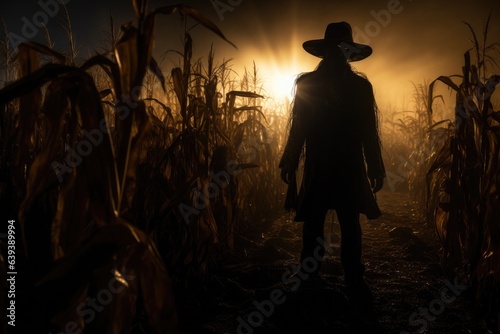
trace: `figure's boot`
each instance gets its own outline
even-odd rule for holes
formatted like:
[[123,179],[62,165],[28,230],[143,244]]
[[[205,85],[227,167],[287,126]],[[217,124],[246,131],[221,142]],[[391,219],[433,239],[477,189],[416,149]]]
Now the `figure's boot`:
[[315,219],[312,219],[303,223],[303,246],[300,259],[300,266],[303,272],[307,273],[310,277],[318,277],[324,257],[325,252],[324,241],[324,222],[326,211],[322,211]]
[[319,275],[324,257],[325,250],[323,236],[323,229],[324,215],[320,215],[315,219],[305,221],[303,227],[303,246],[301,254],[299,268],[300,276],[298,272],[293,275],[301,277],[301,288],[315,288],[322,287],[324,283]]
[[357,274],[353,275],[347,274],[345,276],[345,282],[348,298],[351,302],[360,307],[364,309],[368,309],[373,307],[373,296],[371,290],[366,282],[363,277],[363,275]]

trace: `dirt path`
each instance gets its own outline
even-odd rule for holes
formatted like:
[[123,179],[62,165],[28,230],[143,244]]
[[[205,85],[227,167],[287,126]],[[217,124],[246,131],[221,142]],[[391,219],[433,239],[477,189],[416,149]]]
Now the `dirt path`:
[[[290,279],[290,266],[297,265],[301,247],[301,224],[292,222],[287,214],[273,221],[262,221],[253,230],[238,239],[237,250],[240,256],[225,263],[219,273],[199,291],[192,291],[192,305],[183,305],[181,309],[181,324],[186,333],[358,333],[354,326],[359,319],[352,319],[344,294],[343,273],[340,261],[339,238],[339,227],[332,217],[328,217],[325,226],[325,239],[333,252],[325,260],[322,267],[322,279],[313,286],[306,285],[300,277],[295,280]],[[364,259],[366,266],[366,279],[372,289],[379,322],[385,333],[454,333],[483,333],[473,313],[467,297],[468,292],[462,289],[459,279],[448,281],[443,277],[439,264],[439,252],[433,228],[425,225],[406,194],[383,191],[377,196],[384,216],[374,221],[363,221]]]

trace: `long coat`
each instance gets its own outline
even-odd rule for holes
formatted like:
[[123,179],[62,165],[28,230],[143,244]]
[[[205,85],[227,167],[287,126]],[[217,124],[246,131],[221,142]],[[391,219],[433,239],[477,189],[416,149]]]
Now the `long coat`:
[[294,104],[292,110],[292,121],[288,140],[280,164],[281,168],[286,167],[290,170],[297,170],[301,153],[305,150],[305,158],[303,178],[297,196],[295,180],[289,185],[287,197],[296,199],[287,203],[285,207],[296,211],[295,221],[310,220],[315,209],[322,208],[334,209],[338,207],[347,205],[366,215],[370,219],[376,219],[381,213],[367,178],[385,176],[385,170],[381,155],[380,141],[378,136],[376,106],[371,84],[364,78],[352,72],[350,68],[346,69],[335,77],[318,70],[303,75],[298,79]]

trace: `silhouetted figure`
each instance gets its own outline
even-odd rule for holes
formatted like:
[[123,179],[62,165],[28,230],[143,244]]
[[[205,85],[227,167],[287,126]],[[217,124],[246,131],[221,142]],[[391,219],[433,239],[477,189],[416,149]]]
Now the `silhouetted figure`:
[[[324,221],[328,209],[335,209],[338,217],[341,229],[341,260],[344,270],[347,290],[351,299],[371,303],[371,293],[363,278],[365,268],[361,260],[362,242],[359,214],[363,212],[370,220],[379,217],[381,213],[375,199],[374,193],[382,188],[385,172],[378,133],[377,109],[371,84],[363,77],[353,72],[348,62],[362,60],[372,53],[370,46],[354,43],[352,39],[352,30],[347,22],[328,24],[324,39],[308,41],[302,45],[307,52],[323,59],[315,71],[301,75],[297,80],[295,97],[291,117],[291,127],[288,140],[280,163],[281,177],[289,186],[285,208],[296,210],[295,221],[303,221],[303,249],[301,255],[301,264],[307,257],[315,257],[315,251],[323,257],[324,249],[318,238],[324,239]],[[296,187],[296,173],[302,153],[305,157],[303,178],[297,196]]]

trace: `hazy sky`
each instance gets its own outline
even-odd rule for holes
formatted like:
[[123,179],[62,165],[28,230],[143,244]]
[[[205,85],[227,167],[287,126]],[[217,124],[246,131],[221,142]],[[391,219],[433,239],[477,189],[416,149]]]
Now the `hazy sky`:
[[[182,2],[198,7],[221,28],[228,38],[238,46],[238,51],[232,48],[211,33],[207,33],[202,27],[196,27],[193,32],[196,55],[204,56],[213,41],[216,51],[216,58],[234,58],[234,65],[237,70],[244,66],[251,67],[254,59],[269,86],[280,77],[289,78],[298,73],[315,69],[318,59],[306,53],[301,46],[305,40],[322,38],[327,24],[336,21],[348,21],[352,26],[358,41],[368,43],[374,50],[373,55],[364,61],[354,63],[356,69],[367,74],[375,89],[377,99],[381,105],[390,105],[399,109],[410,106],[412,87],[411,82],[422,83],[424,79],[432,80],[438,76],[460,73],[464,52],[472,46],[468,40],[471,36],[463,21],[470,22],[480,35],[488,14],[492,12],[489,42],[500,42],[500,0],[422,0],[384,1],[252,0],[218,0],[232,9],[223,13],[222,18],[209,0],[191,1]],[[70,0],[67,5],[81,50],[80,57],[85,58],[102,44],[105,29],[109,31],[109,10],[114,15],[117,26],[134,18],[130,0]],[[42,10],[38,0],[27,0],[11,2],[0,0],[0,15],[6,20],[9,31],[22,36],[23,17],[33,23],[33,16]],[[157,26],[157,56],[169,49],[180,49],[179,37],[182,32],[179,17],[160,17]],[[57,49],[66,49],[65,41],[60,32],[60,17],[49,17],[47,25],[54,36]],[[150,2],[150,7],[177,3],[178,1],[155,0]],[[39,32],[33,39],[43,41],[43,33]],[[42,4],[56,0],[41,0]]]

